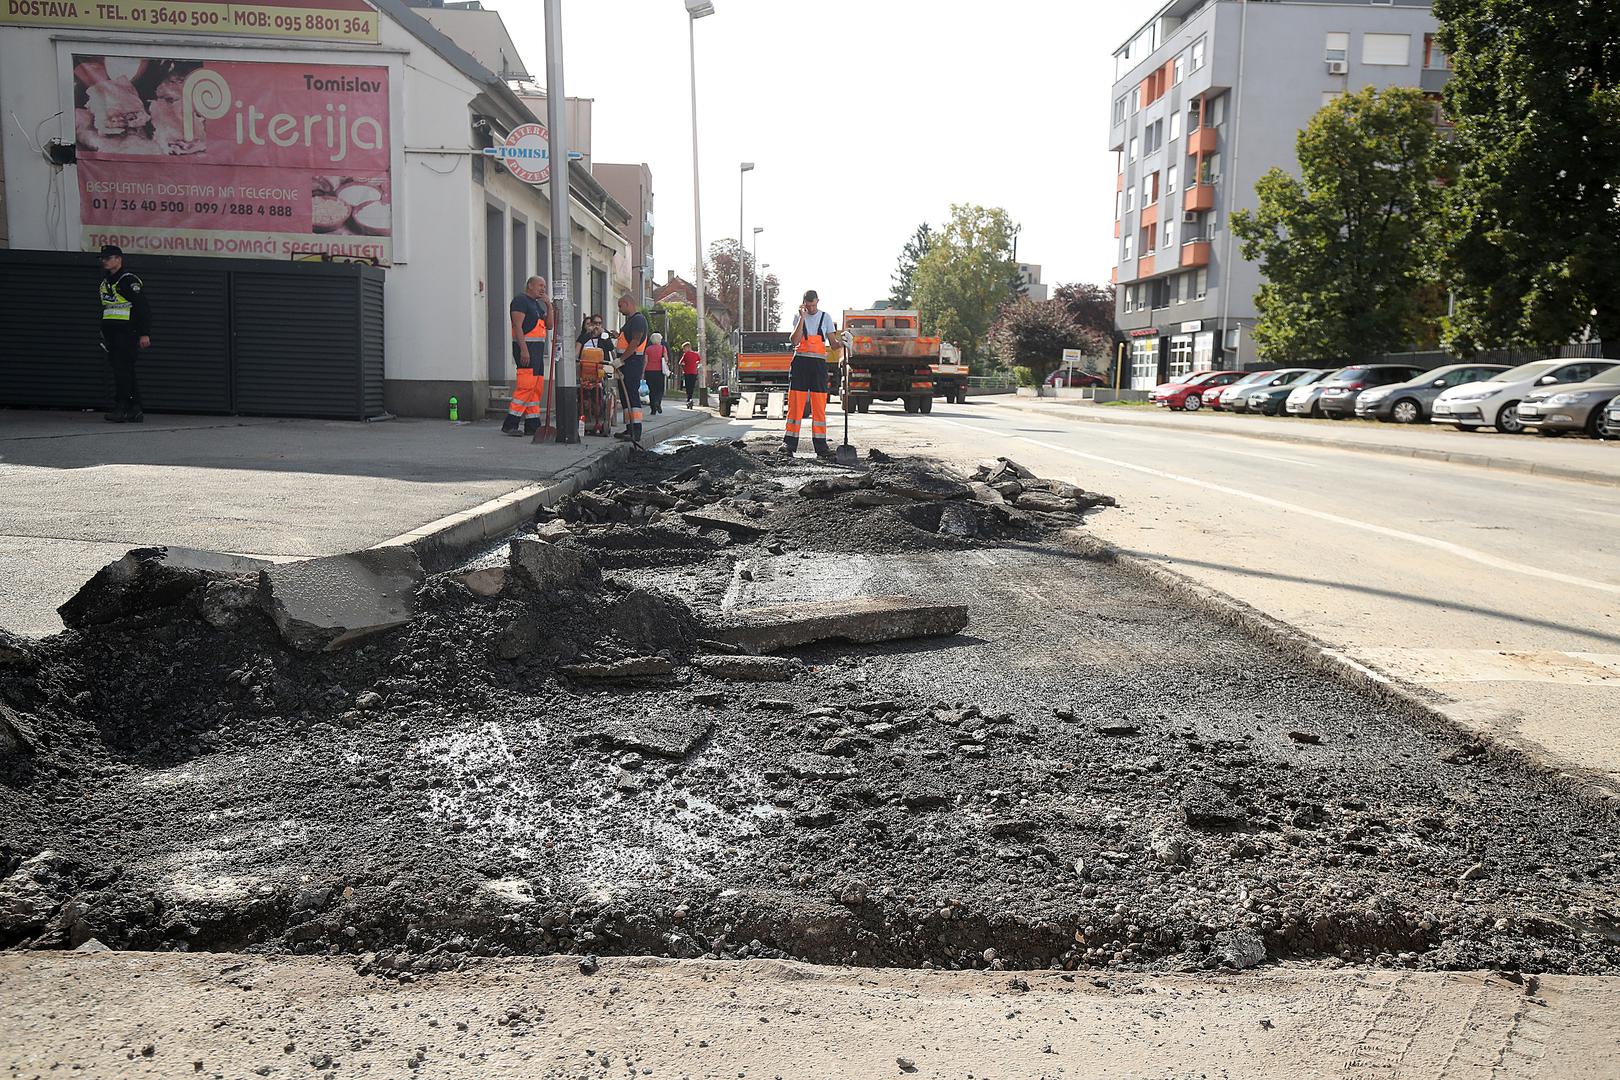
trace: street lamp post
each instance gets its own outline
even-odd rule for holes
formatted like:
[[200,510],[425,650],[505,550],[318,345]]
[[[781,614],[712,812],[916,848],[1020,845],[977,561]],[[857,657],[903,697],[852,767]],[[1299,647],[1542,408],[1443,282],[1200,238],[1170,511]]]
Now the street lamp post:
[[[753,302],[753,297],[758,294],[759,284],[758,259],[757,254],[758,235],[765,229],[757,226],[752,229],[753,241],[753,248],[751,262],[753,268],[752,275],[752,289],[748,306],[751,310],[756,306]],[[756,331],[760,329],[757,317],[754,321],[754,327]]]
[[739,225],[737,259],[737,272],[739,277],[736,297],[737,301],[737,326],[739,333],[746,328],[746,319],[744,311],[743,298],[745,294],[745,276],[744,255],[746,244],[744,236],[744,181],[747,173],[755,168],[754,162],[742,162],[740,166],[739,179]]
[[706,388],[708,384],[708,356],[706,346],[706,318],[704,261],[701,226],[701,201],[699,183],[699,163],[695,50],[695,24],[698,19],[714,14],[715,8],[711,0],[684,0],[689,19],[689,58],[691,81],[691,111],[694,206],[694,230],[696,265],[695,277],[697,332],[700,359],[699,388]]
[[[569,159],[566,125],[567,113],[565,97],[561,21],[561,0],[545,0],[544,15],[546,42],[549,184],[553,263],[551,274],[552,298],[557,310],[558,326],[551,328],[547,351],[553,353],[552,370],[556,412],[556,442],[579,443],[579,389],[574,365],[561,345],[564,330],[571,325],[571,302],[568,274],[571,258]],[[545,375],[545,361],[541,362],[541,376]]]
[[765,306],[763,293],[764,285],[759,282],[758,276],[760,272],[769,268],[771,264],[756,265],[756,326],[763,327]]

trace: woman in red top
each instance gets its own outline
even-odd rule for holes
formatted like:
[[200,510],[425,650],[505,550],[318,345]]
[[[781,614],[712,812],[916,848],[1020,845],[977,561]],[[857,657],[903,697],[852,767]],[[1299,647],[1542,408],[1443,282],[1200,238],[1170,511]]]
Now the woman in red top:
[[661,414],[667,367],[669,360],[669,349],[663,342],[662,334],[653,333],[650,338],[650,343],[645,352],[646,361],[644,378],[648,386],[648,392],[650,412],[655,415]]
[[682,384],[686,394],[686,408],[694,408],[694,396],[697,385],[700,360],[699,354],[692,349],[691,344],[687,342],[682,344],[682,352],[679,360],[682,377]]

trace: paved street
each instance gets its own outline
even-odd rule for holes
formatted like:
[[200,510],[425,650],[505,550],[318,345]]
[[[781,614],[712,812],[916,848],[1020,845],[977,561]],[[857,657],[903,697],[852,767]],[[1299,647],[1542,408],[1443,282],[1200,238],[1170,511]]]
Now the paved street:
[[[928,451],[964,463],[995,454],[1011,455],[1044,476],[1060,477],[1119,497],[1123,511],[1096,515],[1087,528],[1124,551],[1157,561],[1315,636],[1359,663],[1430,691],[1448,716],[1504,734],[1620,788],[1620,494],[1620,489],[1580,482],[1536,478],[1463,465],[1304,445],[1284,446],[1204,431],[1075,422],[987,398],[960,407],[937,404],[931,416],[907,415],[886,404],[853,419],[852,440],[859,445]],[[1548,444],[1588,454],[1590,443]]]
[[[532,445],[529,440],[501,437],[498,421],[463,423],[404,419],[378,424],[316,420],[150,415],[141,427],[110,427],[95,413],[0,410],[0,627],[40,636],[62,629],[55,611],[93,572],[134,546],[168,544],[279,558],[325,555],[377,544],[584,463],[616,444],[596,437],[576,446]],[[693,418],[685,409],[672,409],[647,425],[654,434],[673,431]]]

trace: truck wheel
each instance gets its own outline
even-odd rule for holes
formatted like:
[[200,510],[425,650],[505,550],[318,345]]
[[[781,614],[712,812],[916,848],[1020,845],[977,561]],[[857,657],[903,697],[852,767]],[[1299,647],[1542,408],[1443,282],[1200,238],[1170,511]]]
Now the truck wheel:
[[872,403],[870,398],[863,396],[858,398],[858,411],[864,414],[869,412]]
[[902,400],[903,409],[907,414],[916,412],[916,400],[910,397],[904,397]]
[[933,396],[929,394],[918,399],[917,403],[919,412],[926,414],[931,413],[933,402]]

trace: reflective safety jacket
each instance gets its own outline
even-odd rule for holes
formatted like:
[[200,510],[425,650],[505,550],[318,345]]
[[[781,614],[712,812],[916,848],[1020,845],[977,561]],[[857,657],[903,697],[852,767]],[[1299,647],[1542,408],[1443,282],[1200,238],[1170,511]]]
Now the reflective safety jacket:
[[138,336],[150,335],[150,311],[141,280],[132,272],[120,270],[117,274],[105,273],[99,284],[99,294],[102,311],[101,319],[104,332],[121,333],[132,333]]

